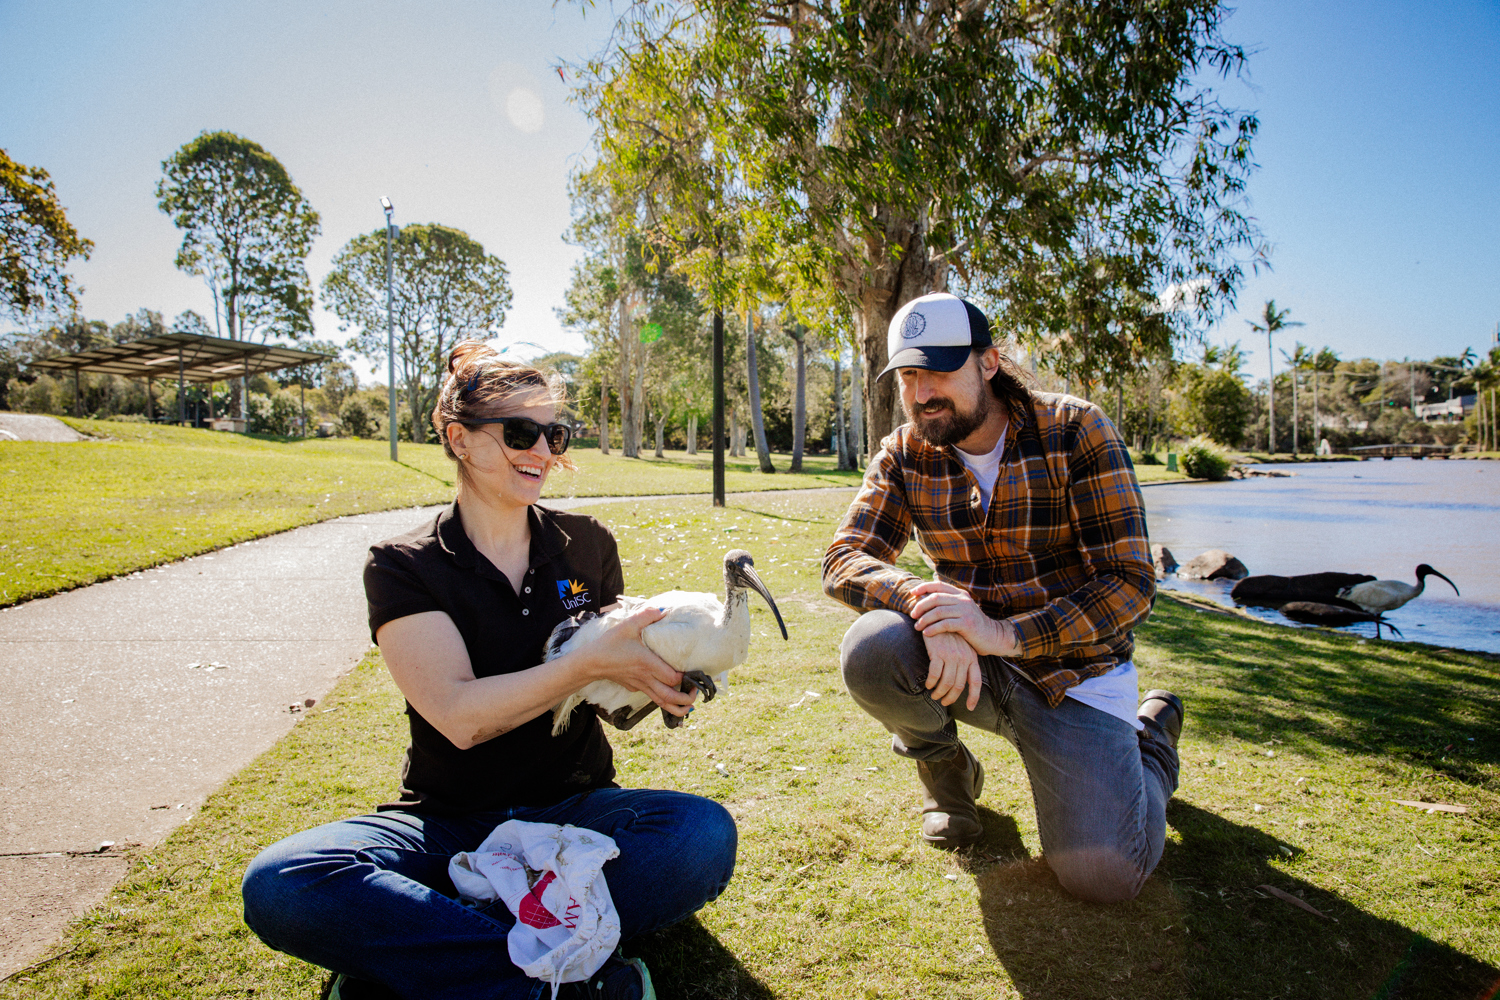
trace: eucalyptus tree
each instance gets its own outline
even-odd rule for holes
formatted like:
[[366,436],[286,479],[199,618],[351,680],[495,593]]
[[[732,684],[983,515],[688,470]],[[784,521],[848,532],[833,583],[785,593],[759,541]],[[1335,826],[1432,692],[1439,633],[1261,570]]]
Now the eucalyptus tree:
[[175,266],[204,280],[213,294],[223,336],[237,340],[266,339],[269,335],[297,339],[311,332],[312,289],[304,262],[313,240],[321,232],[319,217],[278,160],[257,143],[227,131],[201,133],[162,163],[163,176],[155,189],[159,207],[184,234]]
[[[421,441],[447,369],[447,355],[460,340],[493,338],[503,324],[513,297],[505,264],[464,231],[435,223],[405,225],[394,239],[391,254],[391,321],[394,328],[398,376],[411,414],[414,439]],[[339,252],[321,286],[325,305],[340,318],[340,330],[358,330],[351,347],[356,354],[382,364],[387,356],[386,231],[384,227],[352,238]]]
[[[893,387],[875,378],[885,365],[887,320],[905,301],[953,282],[989,297],[999,322],[1030,338],[1051,338],[1057,365],[1087,376],[1128,365],[1144,353],[1160,353],[1188,319],[1157,307],[1161,287],[1197,282],[1194,317],[1204,321],[1230,302],[1257,234],[1239,207],[1257,120],[1223,107],[1197,82],[1207,71],[1234,72],[1246,56],[1219,34],[1227,10],[1214,0],[1068,2],[924,3],[907,0],[751,0],[665,4],[636,0],[627,10],[609,53],[589,67],[592,94],[612,86],[638,91],[646,78],[661,96],[654,116],[635,115],[635,130],[615,134],[613,159],[638,178],[711,151],[701,170],[681,174],[699,206],[719,210],[709,243],[721,246],[723,232],[764,230],[778,246],[807,246],[806,275],[834,285],[851,314],[860,348],[871,437],[882,435],[893,420]],[[681,121],[697,122],[688,155],[664,153]],[[717,197],[730,181],[734,197]]]
[[564,294],[564,305],[555,311],[562,326],[582,335],[590,349],[584,365],[598,384],[597,418],[600,453],[609,454],[611,450],[609,420],[612,382],[619,364],[619,346],[614,325],[615,306],[618,295],[616,272],[600,255],[593,254],[573,264],[571,281]]
[[795,473],[802,471],[805,444],[806,422],[806,343],[808,331],[804,325],[795,321],[783,326],[783,331],[795,344],[795,378],[793,420],[793,437],[792,456],[788,471]]
[[1203,434],[1228,447],[1238,447],[1243,440],[1247,422],[1253,411],[1253,401],[1240,376],[1244,355],[1238,342],[1222,345],[1205,344],[1199,361],[1177,365],[1172,373],[1173,392],[1170,407],[1171,418],[1179,432],[1189,435]]
[[[175,262],[179,269],[203,279],[212,293],[220,334],[234,340],[266,339],[273,336],[296,340],[312,332],[313,293],[304,262],[314,239],[320,232],[320,219],[282,164],[259,144],[228,131],[204,132],[162,162],[163,176],[155,189],[159,207],[184,234]],[[239,414],[245,416],[247,386],[243,377],[235,383]]]
[[77,309],[76,287],[66,268],[74,258],[87,259],[94,244],[80,236],[66,215],[47,170],[15,162],[4,149],[0,149],[0,308],[18,318],[48,310],[71,312]]

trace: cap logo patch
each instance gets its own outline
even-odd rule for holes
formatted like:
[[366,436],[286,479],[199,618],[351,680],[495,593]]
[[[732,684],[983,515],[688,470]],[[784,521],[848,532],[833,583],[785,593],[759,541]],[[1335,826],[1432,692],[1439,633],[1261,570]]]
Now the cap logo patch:
[[905,319],[901,328],[901,335],[903,339],[909,340],[917,338],[924,332],[927,322],[925,318],[920,312],[913,310]]

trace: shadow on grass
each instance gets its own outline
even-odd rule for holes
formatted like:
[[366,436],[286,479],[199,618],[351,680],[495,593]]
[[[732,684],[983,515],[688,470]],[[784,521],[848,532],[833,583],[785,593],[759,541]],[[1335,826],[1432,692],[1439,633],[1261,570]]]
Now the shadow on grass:
[[1182,691],[1190,700],[1192,725],[1251,739],[1270,735],[1311,757],[1363,752],[1384,761],[1416,764],[1466,784],[1487,786],[1500,759],[1500,744],[1488,737],[1500,728],[1500,664],[1491,670],[1461,652],[1446,663],[1443,651],[1384,642],[1356,643],[1341,635],[1235,622],[1222,629],[1200,629],[1197,612],[1174,601],[1164,601],[1139,635],[1146,650],[1166,654],[1165,673],[1181,671]]
[[[1491,996],[1500,979],[1500,970],[1396,923],[1359,910],[1337,896],[1290,877],[1268,863],[1290,848],[1265,833],[1175,800],[1169,806],[1168,821],[1181,843],[1169,843],[1159,868],[1134,902],[1107,906],[1081,902],[1063,891],[1041,857],[990,867],[976,877],[987,936],[1020,995],[1028,1000],[1123,997],[1284,998],[1479,998]],[[1326,915],[1321,919],[1256,887],[1267,884],[1298,897]]]
[[657,995],[664,1000],[770,1000],[774,995],[769,988],[752,974],[695,916],[675,925],[631,941],[625,947],[626,954],[642,957],[649,968]]

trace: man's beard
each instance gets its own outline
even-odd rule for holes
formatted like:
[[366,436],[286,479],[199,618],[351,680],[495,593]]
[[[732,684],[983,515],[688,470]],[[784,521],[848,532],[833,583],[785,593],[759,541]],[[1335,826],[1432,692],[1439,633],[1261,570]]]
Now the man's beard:
[[941,397],[930,399],[924,404],[916,404],[917,413],[913,413],[902,399],[902,408],[915,436],[928,443],[938,447],[955,446],[984,424],[995,401],[992,397],[989,386],[981,379],[973,406],[966,411],[960,411],[954,401]]

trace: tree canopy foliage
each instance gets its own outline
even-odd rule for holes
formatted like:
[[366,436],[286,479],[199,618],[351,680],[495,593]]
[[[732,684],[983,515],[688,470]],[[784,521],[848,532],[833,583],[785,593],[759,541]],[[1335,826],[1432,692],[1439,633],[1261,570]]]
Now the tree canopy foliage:
[[[417,440],[421,440],[446,370],[448,352],[462,339],[490,339],[503,324],[513,297],[506,265],[464,231],[435,223],[405,225],[392,242],[392,322],[394,327],[398,384],[403,386]],[[380,364],[387,359],[386,270],[386,231],[384,227],[353,238],[340,250],[321,286],[326,306],[340,318],[340,330],[358,329],[351,350]]]
[[92,242],[79,236],[65,214],[47,170],[15,162],[4,149],[0,149],[0,308],[18,317],[47,309],[70,311],[77,308],[76,290],[66,268],[73,258],[87,258],[93,247]]
[[755,0],[666,4],[637,0],[622,19],[610,51],[584,69],[580,99],[599,124],[599,154],[618,190],[644,191],[645,208],[625,221],[677,247],[680,265],[696,272],[715,302],[759,271],[781,286],[824,285],[836,291],[861,345],[872,436],[891,426],[891,385],[874,381],[885,362],[888,317],[910,298],[951,285],[984,299],[999,327],[1047,354],[1049,367],[1087,382],[1169,352],[1175,337],[1219,314],[1259,249],[1254,224],[1241,210],[1257,119],[1221,106],[1197,81],[1206,71],[1235,72],[1246,56],[1219,33],[1227,9],[1215,0],[1107,0],[966,2]]
[[311,333],[313,297],[305,262],[313,238],[320,234],[320,219],[279,161],[257,143],[227,131],[203,132],[163,162],[163,176],[156,189],[159,207],[185,235],[175,261],[178,269],[203,278],[213,293],[227,338],[245,340],[275,336],[296,340]]

